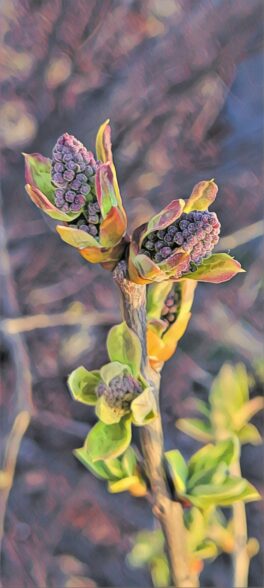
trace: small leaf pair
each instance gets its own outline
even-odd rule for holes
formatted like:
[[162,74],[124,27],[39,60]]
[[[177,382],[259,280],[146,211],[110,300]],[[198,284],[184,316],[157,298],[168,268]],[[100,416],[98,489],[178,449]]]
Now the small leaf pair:
[[211,180],[198,183],[187,201],[182,199],[174,200],[149,221],[136,229],[133,233],[129,256],[129,275],[131,280],[140,284],[149,284],[153,282],[162,282],[168,280],[175,281],[183,279],[216,283],[224,282],[230,279],[239,272],[243,271],[239,263],[226,253],[211,254],[213,248],[219,239],[220,224],[215,214],[208,211],[209,206],[214,202],[218,189],[215,183]]
[[189,280],[182,280],[184,281],[174,283],[168,282],[154,283],[147,287],[147,346],[150,363],[154,369],[160,370],[164,362],[168,360],[174,353],[178,343],[187,328],[191,315],[190,311],[192,306],[195,290],[197,283]]
[[188,463],[186,463],[181,453],[176,449],[165,453],[177,496],[183,503],[195,506],[205,511],[212,506],[228,506],[239,500],[247,502],[259,499],[259,494],[255,488],[244,478],[237,477],[229,475],[229,467],[232,462],[237,459],[237,454],[239,449],[236,439],[228,439],[215,445],[209,444],[204,447],[193,455],[190,459]]
[[89,449],[85,443],[84,447],[75,450],[74,454],[83,464],[88,469],[97,477],[101,479],[107,480],[109,492],[114,493],[128,491],[134,496],[143,496],[146,494],[147,490],[145,482],[140,472],[136,454],[131,446],[127,448],[122,457],[116,458],[112,458],[96,461],[92,461],[90,455]]
[[261,436],[255,425],[249,422],[252,417],[264,408],[264,399],[258,395],[250,400],[249,393],[249,378],[245,367],[242,363],[235,366],[227,363],[222,366],[218,375],[214,381],[209,396],[209,405],[205,404],[200,401],[196,402],[197,409],[203,416],[203,418],[182,418],[178,420],[176,424],[178,428],[195,439],[206,442],[216,440],[231,435],[235,434],[238,438],[241,444],[249,443],[254,444],[258,444],[262,442]]
[[157,414],[157,407],[152,388],[146,385],[140,371],[141,361],[141,347],[138,337],[124,322],[110,330],[107,340],[107,348],[110,361],[99,370],[88,371],[82,366],[73,371],[68,380],[70,390],[74,399],[89,405],[94,405],[99,421],[90,432],[86,440],[85,447],[91,461],[95,461],[107,459],[121,455],[131,442],[131,425],[143,426],[155,418]]
[[26,170],[26,190],[31,199],[42,211],[55,220],[64,221],[63,225],[57,226],[57,230],[63,240],[79,250],[80,254],[91,263],[101,263],[108,269],[112,269],[123,254],[127,243],[125,238],[127,221],[118,186],[115,167],[113,161],[111,148],[109,120],[99,128],[96,141],[97,163],[94,159],[92,153],[87,151],[85,147],[73,137],[66,133],[58,141],[53,152],[53,161],[39,154],[24,154]]

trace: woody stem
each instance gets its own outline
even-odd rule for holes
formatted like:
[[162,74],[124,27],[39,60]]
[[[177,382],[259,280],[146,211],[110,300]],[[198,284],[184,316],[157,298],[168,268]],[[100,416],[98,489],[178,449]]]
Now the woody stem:
[[[158,416],[149,424],[142,427],[140,432],[141,444],[145,460],[145,465],[151,488],[153,503],[153,513],[160,522],[165,538],[173,583],[174,588],[195,588],[199,585],[197,578],[190,573],[182,506],[171,498],[167,485],[164,464],[163,434],[160,411],[158,410]],[[136,333],[140,340],[142,349],[142,363],[141,370],[147,382],[153,389],[158,407],[159,407],[159,398],[160,376],[149,365],[146,346],[146,287],[129,281],[126,277],[126,263],[122,261],[117,266],[113,274],[114,280],[121,292],[122,311],[124,319],[129,327]]]

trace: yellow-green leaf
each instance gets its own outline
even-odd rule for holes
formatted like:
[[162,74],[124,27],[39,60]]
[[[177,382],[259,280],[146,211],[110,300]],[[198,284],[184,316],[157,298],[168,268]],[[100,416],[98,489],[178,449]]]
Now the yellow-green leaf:
[[123,412],[119,409],[110,407],[107,402],[104,396],[101,396],[97,402],[96,407],[96,414],[99,419],[104,423],[108,425],[110,425],[114,423],[118,423],[123,415]]
[[97,401],[97,398],[95,390],[97,386],[100,381],[100,375],[98,371],[89,371],[81,365],[71,373],[68,379],[68,385],[71,393],[74,399],[80,402],[90,405],[95,405]]
[[92,428],[87,437],[85,443],[85,447],[90,460],[93,462],[100,460],[104,460],[117,457],[123,453],[129,445],[131,440],[131,422],[129,418],[124,418],[118,423],[107,425],[100,421]]
[[111,361],[116,361],[130,366],[132,373],[136,378],[139,375],[142,355],[140,342],[138,337],[133,330],[129,328],[125,322],[113,327],[110,331],[107,338],[107,348],[109,357]]
[[172,450],[165,453],[166,460],[167,460],[172,478],[175,488],[177,494],[181,495],[185,493],[186,489],[186,484],[188,473],[188,467],[182,455],[179,450]]
[[149,422],[154,419],[157,415],[157,407],[155,398],[151,387],[148,387],[132,401],[130,409],[131,408],[133,423],[140,426],[145,424]]

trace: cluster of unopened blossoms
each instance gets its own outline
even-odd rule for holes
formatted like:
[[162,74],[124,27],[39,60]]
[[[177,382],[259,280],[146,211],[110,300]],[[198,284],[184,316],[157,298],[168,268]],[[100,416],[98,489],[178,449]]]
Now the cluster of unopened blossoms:
[[[153,367],[158,370],[173,353],[188,324],[195,288],[198,281],[217,283],[226,281],[242,270],[240,264],[226,253],[214,253],[213,249],[219,240],[220,223],[215,213],[208,210],[215,200],[218,189],[213,180],[202,181],[197,184],[187,200],[179,199],[173,200],[146,223],[136,228],[131,237],[127,232],[127,219],[120,193],[112,153],[109,120],[99,127],[96,139],[96,155],[72,135],[65,133],[57,140],[50,159],[39,154],[25,154],[26,172],[26,189],[33,202],[52,218],[60,222],[56,228],[63,241],[78,249],[83,258],[92,263],[101,263],[105,269],[113,270],[120,260],[126,260],[128,279],[135,283],[148,285],[148,313],[147,338],[149,359]],[[120,403],[119,381],[104,388],[98,388],[98,395],[103,394],[108,403]],[[131,381],[126,394],[133,394],[137,390],[131,391]]]

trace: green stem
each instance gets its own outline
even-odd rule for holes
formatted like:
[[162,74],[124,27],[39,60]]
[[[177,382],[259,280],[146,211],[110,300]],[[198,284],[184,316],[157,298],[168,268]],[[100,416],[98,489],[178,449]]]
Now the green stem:
[[[140,434],[141,442],[147,473],[150,483],[153,501],[153,513],[160,522],[165,538],[173,585],[177,588],[195,588],[199,585],[197,577],[190,574],[189,559],[187,548],[182,506],[171,498],[166,481],[166,477],[163,464],[164,460],[163,435],[160,411],[154,421],[148,425],[141,428]],[[129,281],[126,277],[126,266],[124,262],[120,262],[114,272],[113,276],[121,292],[123,317],[127,324],[139,337],[142,349],[142,371],[145,378],[154,391],[159,408],[159,395],[160,377],[149,365],[146,347],[146,287]]]
[[[248,584],[248,576],[250,561],[247,546],[248,539],[247,534],[247,525],[245,505],[241,500],[233,505],[233,516],[234,538],[234,550],[232,555],[233,565],[233,586],[236,588],[247,588]],[[231,472],[233,475],[241,477],[241,472],[240,463],[239,460],[232,465]]]

